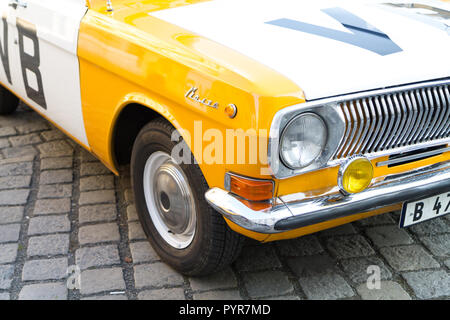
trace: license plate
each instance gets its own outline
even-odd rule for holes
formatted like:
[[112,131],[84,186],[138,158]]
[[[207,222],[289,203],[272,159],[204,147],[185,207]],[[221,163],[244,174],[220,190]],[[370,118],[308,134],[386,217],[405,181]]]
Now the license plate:
[[450,192],[448,192],[437,195],[417,201],[405,202],[403,206],[402,211],[400,222],[400,227],[402,228],[417,224],[431,219],[445,215],[450,213]]

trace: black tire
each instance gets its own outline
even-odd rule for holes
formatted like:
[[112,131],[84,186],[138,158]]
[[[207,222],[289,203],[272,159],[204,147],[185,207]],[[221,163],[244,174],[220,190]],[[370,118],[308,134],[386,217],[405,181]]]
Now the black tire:
[[176,129],[163,118],[158,118],[145,125],[136,138],[133,148],[131,162],[131,175],[135,198],[135,203],[138,215],[149,242],[164,262],[183,274],[193,276],[204,276],[215,272],[232,263],[240,253],[244,237],[230,229],[221,215],[209,206],[204,198],[204,194],[208,189],[208,185],[198,165],[193,162],[179,165],[186,177],[192,192],[195,203],[196,221],[196,230],[191,243],[185,249],[176,249],[165,241],[156,228],[149,213],[145,198],[143,182],[145,165],[151,154],[158,151],[162,151],[170,155],[173,148],[177,143],[171,140],[172,132]]
[[11,114],[15,112],[19,104],[19,99],[13,94],[8,90],[1,86],[0,87],[0,115],[7,115]]

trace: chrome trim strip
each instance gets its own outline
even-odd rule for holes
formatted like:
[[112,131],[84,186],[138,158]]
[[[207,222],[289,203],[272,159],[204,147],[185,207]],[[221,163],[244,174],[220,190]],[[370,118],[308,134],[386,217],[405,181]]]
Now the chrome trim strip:
[[396,164],[409,161],[413,161],[416,159],[430,157],[448,152],[450,151],[450,147],[446,147],[448,148],[439,149],[426,152],[408,156],[403,157],[390,160],[377,162],[376,165],[378,167]]
[[386,180],[374,183],[371,187],[360,193],[344,196],[338,191],[332,194],[307,198],[304,194],[283,196],[275,199],[274,204],[266,209],[258,211],[252,209],[247,206],[236,197],[226,191],[219,188],[212,188],[205,193],[205,198],[210,205],[227,219],[248,230],[266,234],[272,234],[312,225],[355,214],[369,211],[410,200],[422,198],[445,192],[450,191],[450,161],[422,168],[403,174],[391,176]]

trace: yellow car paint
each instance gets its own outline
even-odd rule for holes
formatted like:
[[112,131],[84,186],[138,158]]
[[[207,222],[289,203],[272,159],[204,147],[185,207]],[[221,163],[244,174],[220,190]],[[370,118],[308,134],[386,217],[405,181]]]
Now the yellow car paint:
[[[202,121],[202,130],[219,129],[225,137],[227,129],[269,129],[275,113],[283,108],[305,102],[305,98],[301,89],[289,79],[249,58],[203,37],[148,15],[148,12],[172,7],[192,4],[204,0],[168,1],[147,0],[143,1],[113,0],[114,12],[107,12],[105,0],[86,0],[90,9],[81,23],[78,52],[80,64],[83,115],[89,143],[93,153],[117,175],[117,164],[114,158],[113,141],[116,122],[122,110],[132,103],[155,111],[172,123],[175,128],[194,132],[194,121]],[[333,167],[281,180],[275,180],[275,195],[280,196],[300,192],[324,192],[337,186],[338,167]],[[394,206],[318,224],[313,226],[271,235],[260,234],[246,230],[226,220],[233,230],[260,241],[269,241],[293,238],[399,208]],[[210,187],[224,188],[224,178],[226,171],[256,178],[267,178],[260,172],[266,165],[262,161],[255,164],[214,164],[201,163],[200,167]],[[391,168],[377,167],[376,163],[387,159],[387,157],[372,160],[375,169],[374,176],[379,179],[385,176],[410,170],[450,159],[450,152],[430,158]],[[186,98],[185,93],[192,87],[199,87],[199,95],[218,102],[220,106],[217,110],[194,102]],[[235,119],[230,119],[223,110],[229,103],[235,104],[239,110]],[[198,159],[202,152],[193,155]]]

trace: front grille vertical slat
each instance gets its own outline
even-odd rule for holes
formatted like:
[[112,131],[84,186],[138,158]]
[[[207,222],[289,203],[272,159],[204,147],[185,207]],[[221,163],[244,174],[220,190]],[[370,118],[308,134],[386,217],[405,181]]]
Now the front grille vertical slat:
[[360,141],[363,130],[366,124],[366,120],[361,106],[361,103],[358,99],[355,103],[355,112],[359,121],[357,131],[354,140],[353,147],[349,153],[353,154],[357,153],[358,148],[360,144]]
[[438,93],[438,94],[441,105],[441,115],[438,121],[438,125],[436,127],[432,132],[432,139],[434,139],[439,136],[440,131],[441,133],[442,128],[448,121],[448,113],[450,109],[446,105],[446,100],[444,96],[443,88],[441,87],[437,89]]
[[424,142],[426,135],[427,129],[432,119],[433,113],[431,109],[431,105],[430,105],[424,88],[420,92],[425,108],[426,119],[423,126],[421,130],[422,130],[421,134],[419,137],[419,142]]
[[349,106],[348,106],[350,117],[352,118],[351,127],[351,131],[347,146],[346,146],[344,152],[343,150],[343,155],[347,157],[348,156],[352,146],[355,136],[356,131],[358,126],[358,119],[356,115],[355,109],[355,105],[353,101],[351,101]]
[[377,110],[381,127],[379,129],[375,138],[375,141],[371,148],[369,152],[371,153],[376,151],[383,136],[383,131],[385,134],[385,128],[387,125],[388,120],[386,116],[386,112],[382,107],[382,105],[379,100],[380,99],[379,97],[375,97],[374,101],[375,101],[376,110]]
[[445,98],[446,96],[446,101],[447,115],[445,121],[447,121],[446,125],[445,125],[439,138],[443,138],[450,135],[450,90],[448,86],[444,88]]
[[368,141],[368,135],[369,131],[372,126],[372,120],[370,112],[368,107],[367,102],[364,98],[362,101],[362,111],[364,114],[364,122],[363,126],[364,130],[361,136],[360,141],[355,149],[355,153],[360,154]]
[[415,101],[410,98],[409,92],[406,92],[404,96],[405,98],[406,103],[408,107],[408,112],[410,113],[410,117],[408,120],[408,125],[406,126],[405,133],[400,145],[405,146],[409,140],[410,138],[411,132],[415,123],[415,122],[417,115],[417,106],[415,103]]
[[356,154],[370,155],[403,147],[426,143],[437,140],[450,138],[450,84],[414,89],[352,100],[340,103],[339,107],[344,115],[345,127],[345,133],[340,145],[334,154],[333,159],[337,160],[346,158]]
[[436,103],[434,100],[434,95],[431,88],[427,88],[427,95],[430,105],[433,106],[433,112],[432,119],[428,127],[425,135],[427,140],[427,141],[431,139],[431,135],[430,137],[431,132],[435,125],[438,119],[439,115],[438,109],[436,109],[435,104]]
[[405,135],[405,131],[410,117],[405,101],[401,93],[398,93],[394,95],[394,101],[399,104],[400,108],[402,111],[402,120],[398,133],[392,143],[392,146],[395,147],[399,146],[404,135]]
[[411,99],[416,106],[417,110],[417,116],[414,123],[412,133],[411,131],[410,137],[408,141],[408,145],[413,143],[417,137],[417,136],[420,132],[420,129],[422,121],[424,114],[422,103],[423,102],[419,99],[420,95],[418,95],[414,92],[411,91],[410,94]]

